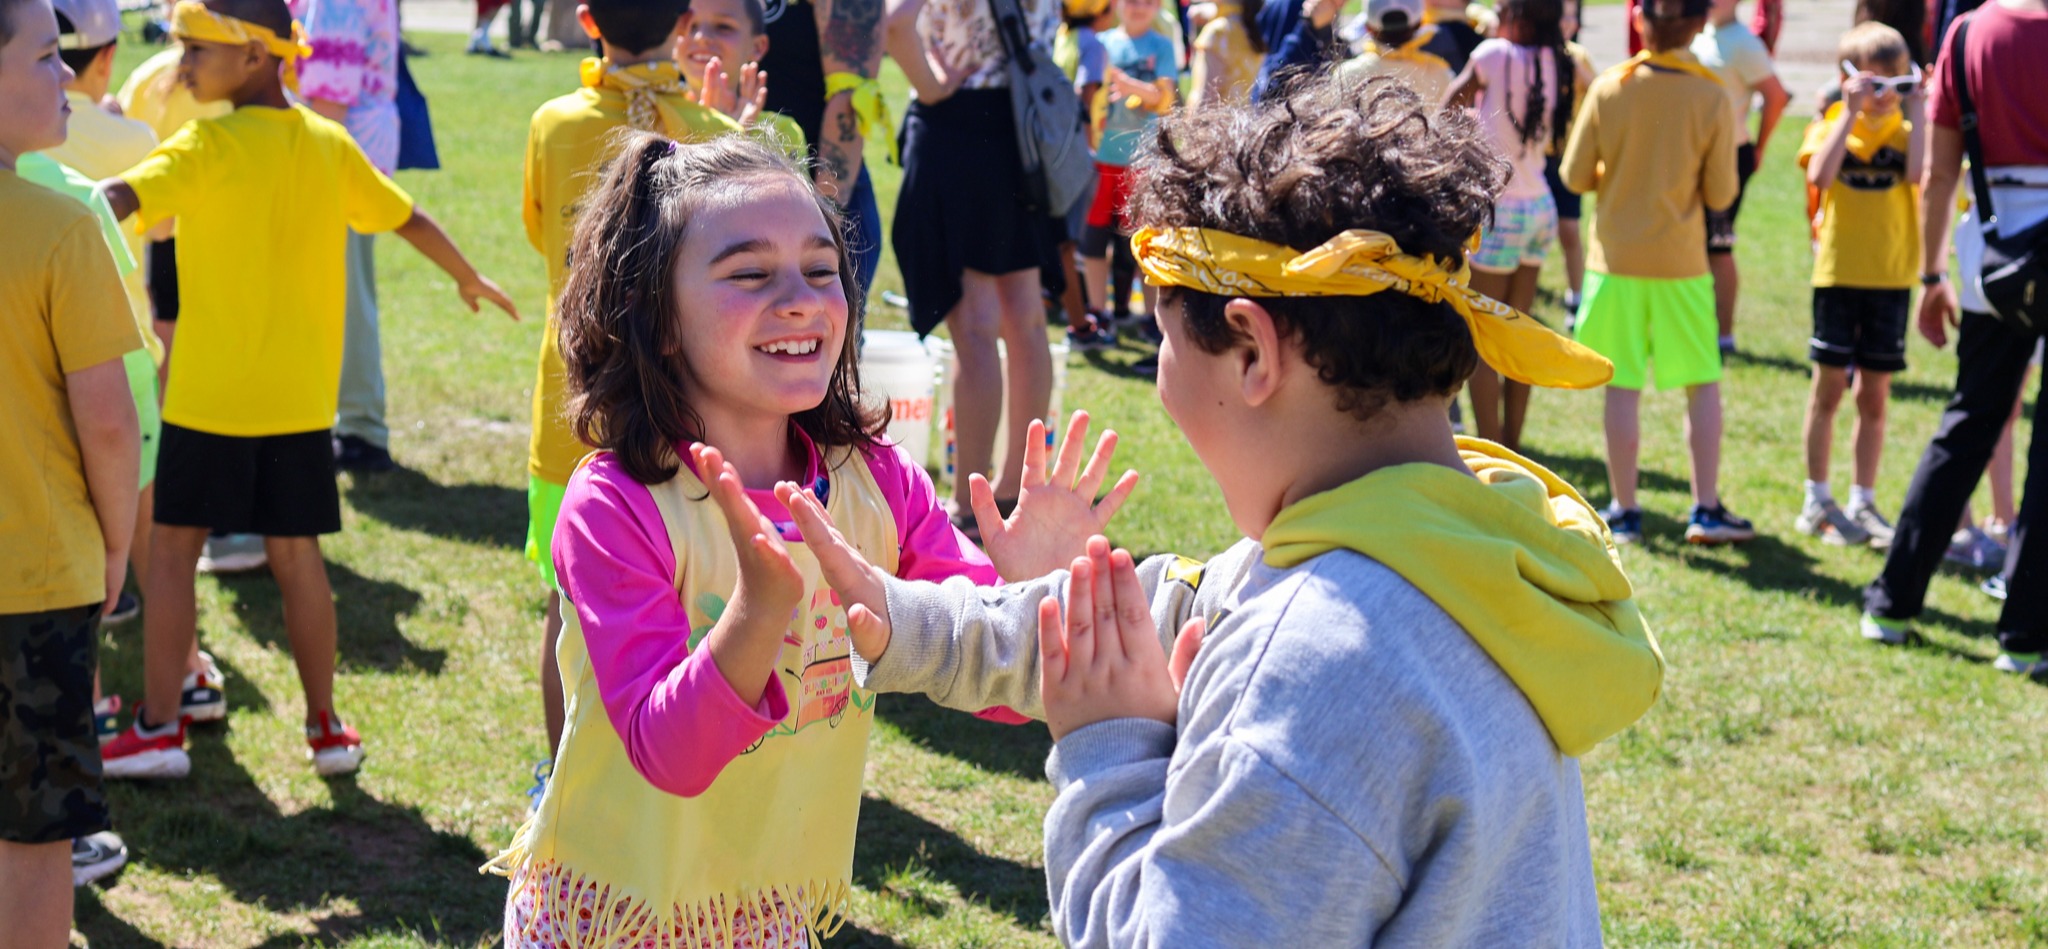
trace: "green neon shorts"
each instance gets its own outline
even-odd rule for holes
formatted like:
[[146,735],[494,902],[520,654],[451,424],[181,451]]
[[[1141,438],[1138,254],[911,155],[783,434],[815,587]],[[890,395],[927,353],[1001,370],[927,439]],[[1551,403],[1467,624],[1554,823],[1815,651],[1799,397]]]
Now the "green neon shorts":
[[1613,387],[1641,391],[1653,373],[1659,391],[1718,382],[1722,373],[1712,275],[1675,279],[1620,276],[1587,271],[1576,336],[1578,340],[1614,363]]
[[135,350],[124,355],[123,360],[132,396],[135,402],[141,439],[139,488],[148,488],[155,479],[162,424],[158,395],[157,369],[147,350]]
[[557,520],[566,492],[566,486],[552,483],[537,476],[529,475],[529,524],[525,548],[525,558],[537,567],[542,578],[551,589],[556,586],[556,574],[551,553],[552,538]]

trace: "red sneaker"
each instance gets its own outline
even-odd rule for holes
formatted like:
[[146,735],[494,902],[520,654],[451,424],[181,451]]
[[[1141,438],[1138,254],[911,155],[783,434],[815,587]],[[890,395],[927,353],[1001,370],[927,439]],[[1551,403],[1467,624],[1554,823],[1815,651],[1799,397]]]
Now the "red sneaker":
[[140,730],[139,712],[136,723],[100,748],[106,779],[178,779],[186,777],[190,770],[190,760],[185,748],[185,726],[182,720],[151,737]]
[[348,774],[357,770],[364,757],[361,738],[355,729],[345,724],[333,712],[321,712],[318,716],[318,725],[306,727],[309,755],[317,774],[324,777]]

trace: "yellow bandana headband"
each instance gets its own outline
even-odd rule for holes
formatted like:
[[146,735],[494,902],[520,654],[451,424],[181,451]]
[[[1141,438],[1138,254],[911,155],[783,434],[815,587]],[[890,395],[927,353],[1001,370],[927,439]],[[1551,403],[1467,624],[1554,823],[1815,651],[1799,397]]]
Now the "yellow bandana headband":
[[1368,296],[1390,289],[1429,302],[1447,303],[1466,321],[1481,359],[1510,379],[1544,387],[1584,389],[1605,385],[1613,376],[1613,364],[1594,351],[1466,285],[1466,268],[1449,269],[1433,257],[1405,254],[1390,235],[1372,230],[1350,229],[1307,252],[1215,230],[1197,228],[1147,229],[1132,236],[1132,247],[1139,265],[1153,284],[1183,287],[1227,297],[1297,297]]
[[290,38],[281,37],[269,28],[240,19],[217,14],[196,0],[179,0],[173,8],[171,33],[179,39],[234,45],[257,44],[283,61],[282,77],[285,87],[295,93],[298,89],[297,60],[311,55],[312,51],[298,22],[293,20]]

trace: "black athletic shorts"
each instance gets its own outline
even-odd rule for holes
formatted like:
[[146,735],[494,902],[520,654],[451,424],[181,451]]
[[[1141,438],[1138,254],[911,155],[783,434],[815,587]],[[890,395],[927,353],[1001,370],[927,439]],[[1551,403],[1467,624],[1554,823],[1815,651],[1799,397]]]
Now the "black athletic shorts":
[[1746,193],[1747,184],[1757,169],[1757,153],[1753,144],[1744,144],[1738,147],[1737,164],[1739,186],[1737,195],[1730,207],[1722,211],[1706,210],[1706,224],[1709,253],[1732,253],[1736,245],[1736,221]]
[[314,536],[339,532],[341,525],[332,438],[329,429],[273,436],[239,437],[199,432],[167,422],[163,426],[156,485],[155,518],[156,524],[206,528],[228,532],[280,537]]
[[174,237],[159,241],[152,241],[146,249],[146,285],[156,321],[176,322],[180,311]]
[[108,806],[102,787],[102,764],[93,718],[92,699],[100,609],[98,604],[27,614],[0,614],[0,840],[20,844],[54,843],[94,833],[109,828]]
[[1906,289],[1873,289],[1842,287],[1818,287],[1813,290],[1813,330],[1808,356],[1815,364],[1844,368],[1855,366],[1871,372],[1895,373],[1906,370],[1905,350],[1911,291]]

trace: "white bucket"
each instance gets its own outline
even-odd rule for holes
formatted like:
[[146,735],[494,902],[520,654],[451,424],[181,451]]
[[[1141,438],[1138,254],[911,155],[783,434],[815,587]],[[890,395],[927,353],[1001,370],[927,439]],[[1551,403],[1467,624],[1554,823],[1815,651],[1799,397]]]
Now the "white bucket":
[[[937,367],[937,385],[934,406],[934,416],[941,434],[929,464],[940,471],[945,479],[950,480],[954,474],[955,437],[952,411],[954,382],[959,372],[953,344],[948,340],[933,336],[924,341]],[[1067,362],[1071,347],[1064,341],[1050,343],[1053,373],[1051,394],[1046,422],[1048,445],[1054,444],[1064,425],[1064,391],[1067,379]],[[999,414],[995,442],[994,467],[1000,471],[1005,446],[1009,444],[1007,412]],[[998,340],[999,363],[1007,373],[1007,346]],[[983,472],[992,477],[994,472]]]
[[922,461],[930,455],[931,448],[936,372],[933,358],[914,333],[905,331],[865,330],[860,357],[860,366],[863,388],[870,398],[886,399],[890,415],[885,437],[902,446],[912,459]]

